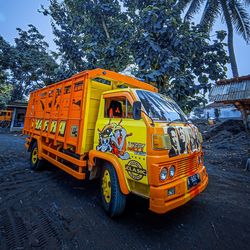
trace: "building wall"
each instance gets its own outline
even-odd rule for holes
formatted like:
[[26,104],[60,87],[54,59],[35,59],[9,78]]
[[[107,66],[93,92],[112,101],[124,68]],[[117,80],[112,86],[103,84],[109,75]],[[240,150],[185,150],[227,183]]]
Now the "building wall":
[[23,129],[25,116],[26,110],[26,108],[22,108],[16,107],[13,109],[13,113],[10,129],[10,131],[21,131]]
[[[241,118],[241,114],[236,108],[232,107],[227,107],[229,108],[217,108],[219,111],[219,118],[224,119],[239,119]],[[209,114],[209,118],[216,118],[215,111],[216,113],[215,108],[206,108],[204,111],[205,117],[208,118],[208,114]]]

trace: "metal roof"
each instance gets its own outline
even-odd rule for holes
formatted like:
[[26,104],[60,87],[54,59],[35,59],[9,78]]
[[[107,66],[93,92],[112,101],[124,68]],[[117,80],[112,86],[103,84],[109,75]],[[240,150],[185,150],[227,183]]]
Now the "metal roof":
[[7,107],[10,108],[17,108],[15,107],[22,108],[27,108],[28,102],[18,101],[17,100],[12,102],[11,102],[7,104]]
[[239,77],[225,80],[221,80],[216,83],[218,84],[214,86],[211,90],[209,96],[210,100],[216,102],[226,102],[241,101],[245,101],[250,102],[250,76],[246,76],[242,77]]
[[205,106],[205,109],[216,108],[235,108],[233,104],[226,104],[219,102],[214,102],[212,103],[211,103]]

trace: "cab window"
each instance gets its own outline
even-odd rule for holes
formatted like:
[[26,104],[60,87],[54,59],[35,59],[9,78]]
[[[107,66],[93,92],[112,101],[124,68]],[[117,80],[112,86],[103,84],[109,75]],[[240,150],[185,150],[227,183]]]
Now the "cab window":
[[132,118],[133,116],[132,110],[132,106],[126,97],[115,97],[113,98],[106,98],[105,101],[105,109],[104,114],[105,118]]

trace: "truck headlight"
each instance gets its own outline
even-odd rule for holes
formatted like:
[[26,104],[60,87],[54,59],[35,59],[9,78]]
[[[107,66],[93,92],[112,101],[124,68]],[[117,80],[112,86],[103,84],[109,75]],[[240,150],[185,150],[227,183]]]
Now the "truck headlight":
[[174,177],[175,171],[175,167],[173,164],[169,169],[169,175],[171,178]]
[[167,175],[168,173],[167,168],[163,167],[160,172],[160,180],[162,180],[163,181],[167,179]]

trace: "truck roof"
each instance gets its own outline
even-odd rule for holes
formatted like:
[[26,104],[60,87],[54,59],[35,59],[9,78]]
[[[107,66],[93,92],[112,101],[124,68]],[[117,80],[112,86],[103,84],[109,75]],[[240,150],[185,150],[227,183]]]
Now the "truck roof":
[[114,86],[115,84],[115,88],[124,86],[125,87],[137,88],[147,90],[154,92],[158,92],[157,88],[147,83],[140,81],[135,78],[118,73],[111,71],[99,68],[96,69],[83,71],[74,75],[69,78],[56,83],[51,85],[47,86],[48,88],[52,86],[58,85],[68,81],[71,80],[79,78],[83,76],[87,76],[88,78],[95,79],[100,78],[109,81],[111,81]]
[[142,81],[137,80],[136,78],[124,75],[116,72],[103,69],[99,68],[97,68],[97,69],[85,71],[83,71],[78,74],[71,76],[73,77],[78,76],[84,74],[88,74],[89,78],[96,78],[100,77],[104,79],[112,81],[112,80],[116,80],[118,85],[123,85],[128,87],[137,88],[143,89],[155,92],[158,92],[158,89],[155,87],[149,84]]

